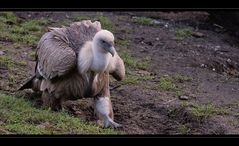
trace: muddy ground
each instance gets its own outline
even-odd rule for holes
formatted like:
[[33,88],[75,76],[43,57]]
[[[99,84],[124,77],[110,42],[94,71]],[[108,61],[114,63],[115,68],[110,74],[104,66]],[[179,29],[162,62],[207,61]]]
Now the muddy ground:
[[[209,14],[205,12],[109,12],[37,12],[17,12],[16,14],[23,19],[40,19],[42,17],[51,21],[51,26],[59,26],[59,22],[78,16],[89,16],[100,15],[107,16],[114,24],[114,34],[117,40],[128,40],[126,45],[118,45],[118,49],[126,50],[135,58],[140,62],[147,60],[149,65],[145,68],[136,68],[131,70],[135,76],[140,77],[149,76],[149,78],[138,82],[116,82],[112,79],[111,88],[116,87],[111,92],[114,111],[116,121],[124,125],[123,129],[117,129],[128,134],[239,134],[239,101],[239,55],[238,40],[224,27],[214,23],[209,18]],[[28,57],[29,52],[34,51],[34,47],[26,46],[17,49],[18,53],[12,57],[27,61],[27,65],[20,68],[15,82],[11,84],[4,80],[9,71],[0,68],[1,76],[1,82],[0,89],[4,92],[11,94],[23,95],[23,92],[14,92],[29,76],[33,74],[34,66],[34,59]],[[89,121],[95,121],[91,100],[87,99],[83,99],[74,102],[70,101],[66,103],[66,108],[71,114]],[[41,104],[39,98],[35,98],[34,94],[24,91],[25,96],[30,98],[37,107]],[[143,17],[152,18],[153,21],[149,24],[137,21],[134,21],[139,17]],[[171,89],[160,86],[163,80],[170,78],[170,84],[173,84]],[[5,47],[12,46],[11,42],[0,40]],[[187,31],[190,30],[188,35],[181,31]],[[184,97],[188,99],[181,99]]]

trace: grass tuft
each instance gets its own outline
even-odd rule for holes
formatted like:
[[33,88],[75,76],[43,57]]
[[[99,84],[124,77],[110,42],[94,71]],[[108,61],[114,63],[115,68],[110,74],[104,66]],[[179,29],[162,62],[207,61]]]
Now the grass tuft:
[[0,119],[1,125],[0,123],[0,128],[12,132],[10,133],[23,134],[118,134],[112,129],[103,129],[95,125],[81,121],[79,118],[75,118],[68,114],[63,112],[54,112],[47,110],[37,109],[31,105],[31,103],[22,98],[18,98],[11,96],[0,94]]

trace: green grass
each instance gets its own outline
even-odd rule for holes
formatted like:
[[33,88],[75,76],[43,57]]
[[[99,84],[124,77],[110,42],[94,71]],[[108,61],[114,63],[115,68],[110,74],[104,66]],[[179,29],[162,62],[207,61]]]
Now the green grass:
[[74,21],[78,21],[87,20],[91,20],[91,17],[87,16],[77,16],[73,18]]
[[179,97],[185,95],[185,92],[181,90],[177,89],[176,92],[176,96]]
[[177,30],[176,28],[175,35],[177,40],[182,40],[191,36],[192,34],[192,29],[190,28],[178,28]]
[[0,46],[0,50],[4,50],[5,49],[5,45],[4,47],[1,43]]
[[1,67],[5,68],[10,69],[14,67],[15,63],[10,57],[4,56],[0,56],[0,67]]
[[126,70],[128,68],[136,68],[137,64],[137,60],[130,55],[132,54],[130,54],[126,51],[122,51],[118,53],[120,54],[120,55],[122,59],[123,59],[126,66]]
[[181,96],[185,93],[175,84],[178,83],[182,83],[191,81],[192,79],[191,77],[178,74],[170,76],[164,76],[160,78],[159,83],[157,89],[160,89],[166,91],[170,91],[175,92],[177,96]]
[[170,77],[161,77],[160,79],[159,86],[162,90],[171,91],[176,91],[176,89],[177,89],[175,84],[172,78]]
[[177,129],[180,133],[181,134],[189,134],[191,130],[190,128],[183,124],[178,123],[177,128]]
[[23,60],[21,61],[20,62],[19,60],[18,65],[23,66],[27,66],[27,62]]
[[112,32],[114,31],[114,25],[110,19],[111,18],[109,18],[105,16],[99,16],[94,19],[100,21],[102,28],[108,30]]
[[8,75],[8,78],[9,84],[13,85],[16,84],[16,80],[14,76],[12,75]]
[[211,116],[216,115],[226,115],[230,114],[229,110],[222,108],[214,106],[216,105],[208,104],[200,104],[185,102],[183,102],[182,105],[182,107],[191,107],[189,108],[192,114],[200,120],[205,119]]
[[16,24],[18,20],[17,16],[12,12],[1,12],[0,15],[0,22],[2,22],[8,24]]
[[128,51],[123,51],[119,52],[120,56],[124,61],[126,67],[126,71],[130,69],[130,68],[133,69],[140,69],[145,70],[149,67],[150,61],[149,63],[149,58],[145,58],[140,60],[133,57],[131,55]]
[[121,50],[119,53],[120,57],[124,60],[124,62],[126,69],[126,76],[124,80],[122,81],[124,85],[125,84],[138,84],[142,82],[143,81],[150,80],[154,79],[154,76],[150,75],[139,75],[135,72],[138,70],[147,70],[149,66],[150,62],[150,59],[146,57],[147,58],[140,59],[133,57],[129,52],[125,50]]
[[27,64],[27,62],[25,61],[15,61],[11,59],[13,58],[6,56],[0,56],[0,67],[7,68],[5,69],[11,70],[15,68],[17,66],[15,65],[26,66]]
[[182,75],[178,74],[172,77],[176,82],[182,83],[185,82],[192,81],[192,77]]
[[130,44],[130,41],[126,39],[124,40],[118,40],[120,39],[116,40],[116,44],[121,47],[128,48]]
[[68,19],[64,19],[63,21],[59,22],[58,27],[65,26],[69,26],[72,22],[72,21]]
[[210,105],[197,105],[192,108],[192,112],[195,116],[200,117],[206,118],[210,116],[211,115],[222,115],[227,114],[229,113],[225,110],[221,108],[215,107],[214,105],[208,104]]
[[35,60],[36,58],[36,53],[35,52],[31,52],[29,53],[29,57],[31,60]]
[[149,25],[153,25],[153,19],[145,17],[136,17],[133,22],[137,23],[137,24],[149,26]]
[[154,76],[149,75],[139,76],[135,74],[127,74],[125,78],[122,82],[124,83],[122,84],[138,84],[142,82],[143,81],[153,80],[154,78]]
[[[0,38],[6,40],[14,42],[12,43],[21,44],[25,44],[33,46],[36,46],[40,38],[44,32],[45,27],[48,23],[48,21],[44,19],[37,20],[19,21],[17,20],[21,20],[15,14],[11,12],[6,12],[8,13],[0,13],[0,22]],[[11,22],[11,25],[9,25],[9,22]]]
[[61,112],[53,112],[49,110],[36,109],[30,102],[22,98],[18,98],[11,96],[0,94],[0,128],[17,134],[117,134],[117,132],[112,129],[103,129],[95,125],[83,122],[78,118],[73,117],[67,113]]

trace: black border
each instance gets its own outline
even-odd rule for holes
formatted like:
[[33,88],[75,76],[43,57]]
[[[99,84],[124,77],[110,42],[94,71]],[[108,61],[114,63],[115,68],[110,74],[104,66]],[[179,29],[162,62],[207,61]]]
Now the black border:
[[[70,0],[65,1],[61,0],[58,1],[42,0],[23,1],[19,0],[14,1],[12,0],[8,0],[0,3],[0,11],[170,11],[176,10],[179,11],[189,11],[206,10],[215,11],[219,10],[230,11],[235,10],[239,11],[239,8],[235,8],[237,1],[218,1],[194,0],[148,0],[94,0],[90,1],[90,0],[85,1],[81,0],[74,1]],[[239,144],[239,135],[187,135],[182,135],[114,135],[0,135],[0,145],[4,145],[7,143],[11,143],[19,145],[26,145],[29,143],[33,143],[30,145],[40,145],[44,144],[51,145],[80,145],[87,144],[87,146],[92,144],[118,145],[133,143],[133,145],[156,145],[169,145],[173,144],[182,145],[216,145],[224,144],[228,145],[233,144]]]
[[189,146],[196,145],[202,146],[209,145],[211,146],[216,145],[232,145],[230,144],[239,145],[239,136],[235,135],[227,135],[223,136],[217,135],[193,135],[195,136],[190,135],[186,136],[182,135],[173,135],[169,136],[163,135],[35,135],[37,136],[31,135],[13,135],[11,136],[0,136],[1,145],[9,144],[20,145],[28,145],[29,143],[35,145],[42,145],[42,144],[54,146],[57,145],[68,145],[66,146],[75,145],[81,145],[88,146],[92,144],[97,146],[102,144],[111,146],[116,145],[122,145],[128,144],[132,146],[143,145],[153,146],[158,145],[191,145]]
[[239,9],[234,6],[238,6],[236,0],[207,0],[7,0],[1,1],[0,8],[2,10],[38,10],[63,11],[68,10],[73,11],[84,10],[88,11],[93,10],[122,10],[156,10],[169,9],[173,10],[177,9],[182,10],[194,10],[217,9]]

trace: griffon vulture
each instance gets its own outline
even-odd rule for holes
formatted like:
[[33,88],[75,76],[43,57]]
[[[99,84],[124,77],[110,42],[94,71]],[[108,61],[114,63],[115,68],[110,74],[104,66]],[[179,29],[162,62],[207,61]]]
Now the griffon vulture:
[[117,53],[114,47],[114,35],[109,31],[102,29],[100,22],[96,21],[93,24],[90,20],[72,23],[69,27],[55,28],[49,28],[49,32],[45,33],[39,41],[36,52],[36,60],[35,75],[18,90],[21,90],[31,88],[35,91],[42,91],[43,106],[50,106],[52,110],[58,110],[62,108],[62,102],[65,100],[72,100],[90,97],[95,99],[95,112],[99,119],[103,121],[105,127],[117,127],[122,126],[113,120],[113,112],[110,98],[109,79],[109,75],[112,75],[115,79],[119,81],[123,79],[125,75],[125,68],[124,63]]

